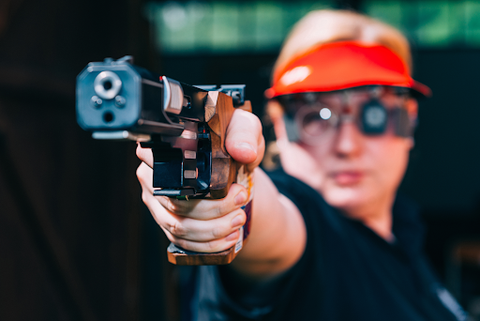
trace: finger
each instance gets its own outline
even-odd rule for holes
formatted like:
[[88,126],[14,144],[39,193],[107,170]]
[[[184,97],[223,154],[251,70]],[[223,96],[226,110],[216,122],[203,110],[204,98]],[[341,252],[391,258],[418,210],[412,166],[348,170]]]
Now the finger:
[[148,192],[149,194],[153,194],[153,170],[144,162],[142,162],[138,167],[136,173],[137,178],[141,185],[143,192]]
[[208,242],[224,238],[242,227],[246,221],[246,216],[244,210],[238,209],[220,218],[212,220],[198,220],[187,217],[176,215],[168,211],[160,204],[154,200],[147,200],[149,208],[157,224],[161,226],[164,231],[168,231],[172,236],[179,240],[181,239],[196,242]]
[[240,231],[238,230],[235,231],[223,238],[206,242],[199,242],[188,240],[183,239],[179,239],[173,236],[167,231],[164,231],[167,237],[171,242],[180,247],[186,250],[190,251],[206,253],[211,253],[223,251],[233,247],[236,243],[240,235]]
[[153,168],[153,154],[151,149],[149,148],[143,148],[140,143],[137,143],[137,147],[136,152],[137,157],[145,163],[151,168]]
[[[170,237],[176,244],[183,241],[198,242],[211,242],[223,239],[229,236],[245,224],[246,220],[246,216],[244,210],[238,209],[222,217],[207,221],[197,220],[177,215],[171,213],[161,205],[153,195],[144,192],[142,196],[145,204],[151,212],[153,217],[157,223]],[[204,250],[208,250],[208,245],[203,244]]]
[[178,200],[174,198],[157,197],[158,202],[169,211],[177,215],[184,216],[194,219],[201,220],[210,220],[221,217],[245,205],[248,200],[248,194],[246,188],[238,184],[232,184],[226,197],[222,199],[213,200],[209,199],[204,199]]
[[237,161],[244,164],[248,164],[254,167],[260,163],[263,157],[265,144],[262,132],[262,126],[258,117],[251,113],[237,109],[234,113],[227,129],[227,134],[225,144],[228,153]]
[[153,171],[145,163],[141,163],[137,170],[137,177],[142,187],[143,192],[142,197],[144,202],[153,199],[170,212],[180,216],[183,216],[198,220],[210,220],[221,217],[245,205],[248,200],[248,194],[246,189],[242,185],[236,184],[232,184],[226,197],[218,200],[197,199],[191,200],[179,200],[171,198],[160,196],[153,197],[152,179]]

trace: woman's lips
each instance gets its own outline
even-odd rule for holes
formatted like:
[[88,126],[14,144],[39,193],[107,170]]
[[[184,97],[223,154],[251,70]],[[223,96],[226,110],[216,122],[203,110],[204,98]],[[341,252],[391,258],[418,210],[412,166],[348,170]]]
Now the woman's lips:
[[363,172],[359,171],[339,171],[341,172],[336,172],[332,175],[335,181],[338,185],[345,186],[354,185],[359,183],[363,177],[364,176]]

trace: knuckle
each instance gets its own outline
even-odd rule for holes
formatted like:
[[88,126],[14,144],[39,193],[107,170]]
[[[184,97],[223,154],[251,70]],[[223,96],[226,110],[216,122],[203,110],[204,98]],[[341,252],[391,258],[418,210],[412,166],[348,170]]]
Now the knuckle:
[[222,217],[229,214],[230,213],[235,209],[235,205],[233,203],[233,198],[228,196],[222,200],[221,199],[221,203],[214,207],[216,217]]
[[141,153],[142,153],[140,144],[137,144],[136,150],[136,154],[139,159],[141,155]]
[[170,212],[174,213],[175,212],[175,208],[172,204],[172,202],[168,199],[167,199],[162,202],[161,203],[163,207],[164,205],[164,208]]
[[143,177],[143,172],[142,165],[141,165],[137,167],[136,174],[137,178],[142,185],[143,185],[144,180]]
[[179,245],[180,247],[180,242],[178,242],[182,239],[178,239],[173,235],[171,234],[165,226],[160,225],[161,228],[168,239],[168,240],[176,245]]
[[161,228],[166,236],[167,236],[168,240],[173,243],[178,243],[177,239],[172,235],[171,234],[164,226],[161,226]]
[[219,227],[216,227],[212,229],[211,228],[210,232],[212,239],[215,240],[221,238],[225,235],[225,233],[224,229]]
[[194,250],[189,246],[189,242],[188,242],[185,240],[179,239],[172,236],[172,239],[170,241],[175,244],[175,245],[180,247],[186,250]]
[[223,200],[222,202],[222,205],[217,206],[213,208],[215,213],[215,217],[221,217],[225,211],[224,208],[227,207],[223,204]]
[[146,154],[147,150],[144,148],[140,146],[142,145],[138,144],[137,143],[136,154],[137,156],[140,160],[144,160],[146,158]]
[[211,252],[217,252],[219,251],[218,246],[218,242],[214,241],[208,241],[210,242],[206,242],[205,245],[206,246],[208,251]]
[[160,203],[165,209],[171,213],[179,214],[178,213],[177,207],[173,204],[172,200],[168,197],[159,196],[157,198]]
[[148,185],[149,179],[150,170],[146,164],[145,163],[141,163],[137,168],[136,173],[137,178],[142,187],[143,188]]
[[182,214],[186,212],[184,202],[181,201],[176,199],[168,199],[167,205],[171,211],[176,213],[178,214]]
[[141,196],[143,203],[145,203],[145,205],[148,201],[149,196],[147,192],[144,189]]
[[170,211],[180,215],[185,215],[191,212],[194,207],[195,209],[195,204],[196,204],[195,200],[189,200],[189,201],[173,199],[169,197],[165,204],[165,206],[167,206]]
[[176,221],[168,225],[167,228],[171,234],[177,237],[184,237],[187,235],[188,231],[181,223],[181,222]]

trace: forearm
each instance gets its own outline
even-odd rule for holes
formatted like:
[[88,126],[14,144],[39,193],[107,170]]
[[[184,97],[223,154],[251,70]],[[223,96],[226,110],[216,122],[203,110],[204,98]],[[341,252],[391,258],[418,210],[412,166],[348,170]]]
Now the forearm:
[[257,168],[255,172],[255,184],[252,213],[251,232],[244,247],[232,264],[232,268],[238,272],[248,277],[262,279],[273,277],[287,270],[297,262],[303,253],[306,242],[306,230],[303,218],[295,205],[287,198],[279,193],[272,181],[262,170]]

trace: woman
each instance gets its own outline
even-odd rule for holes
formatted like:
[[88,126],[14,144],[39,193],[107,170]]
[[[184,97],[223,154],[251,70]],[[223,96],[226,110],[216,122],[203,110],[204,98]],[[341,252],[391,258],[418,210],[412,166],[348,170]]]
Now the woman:
[[[202,267],[199,272],[199,283],[194,301],[197,320],[466,320],[463,311],[434,277],[421,253],[421,231],[414,207],[395,195],[407,166],[409,152],[413,145],[412,134],[417,112],[417,103],[413,95],[429,95],[429,89],[411,79],[411,60],[408,42],[395,28],[356,13],[324,10],[310,13],[296,25],[284,45],[274,69],[272,87],[266,92],[270,99],[269,109],[274,127],[283,170],[267,174],[257,167],[262,159],[264,144],[259,120],[253,115],[237,110],[227,131],[226,147],[231,156],[254,171],[255,177],[251,229],[248,241],[233,263],[225,267]],[[214,252],[231,248],[239,237],[239,228],[246,222],[246,214],[239,208],[248,201],[245,188],[233,185],[225,199],[214,201],[180,201],[152,196],[150,168],[143,163],[138,170],[138,177],[142,185],[144,201],[169,239],[185,249],[203,252]],[[139,147],[136,154],[146,163],[151,165],[152,155]]]

